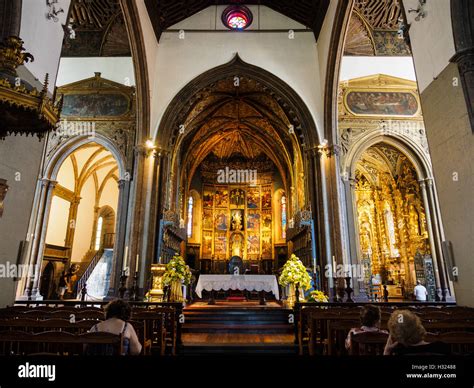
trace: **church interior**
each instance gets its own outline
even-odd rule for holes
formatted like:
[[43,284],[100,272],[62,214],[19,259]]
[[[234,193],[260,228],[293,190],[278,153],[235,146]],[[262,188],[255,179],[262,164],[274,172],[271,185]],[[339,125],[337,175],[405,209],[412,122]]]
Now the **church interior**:
[[[144,355],[281,353],[287,355],[381,355],[387,347],[387,333],[349,349],[343,340],[368,305],[378,307],[381,328],[390,328],[389,315],[402,308],[415,314],[428,332],[425,341],[443,341],[455,354],[474,354],[473,169],[474,93],[472,59],[474,55],[473,2],[461,0],[303,0],[293,1],[247,0],[171,1],[149,0],[0,0],[0,349],[23,349],[21,354],[80,352],[76,339],[123,347],[111,333],[88,333],[92,324],[102,320],[104,307],[116,299],[125,300],[132,309],[132,322]],[[12,337],[11,330],[23,331],[23,342]],[[80,321],[69,323],[71,313]]]

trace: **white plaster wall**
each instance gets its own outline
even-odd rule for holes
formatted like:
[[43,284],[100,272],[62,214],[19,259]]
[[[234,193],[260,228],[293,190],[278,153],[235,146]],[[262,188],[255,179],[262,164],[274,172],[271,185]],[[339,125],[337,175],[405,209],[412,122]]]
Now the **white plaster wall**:
[[409,80],[416,81],[415,71],[412,58],[410,57],[370,57],[348,56],[344,56],[341,64],[340,81],[348,80],[356,78],[368,76],[376,74],[384,74]]
[[89,250],[92,236],[94,215],[95,193],[95,185],[91,176],[84,185],[80,195],[81,199],[78,209],[72,253],[72,261],[77,262],[81,261],[86,252]]
[[[411,24],[409,32],[413,52],[419,88],[422,93],[428,85],[438,76],[449,63],[449,59],[455,54],[455,50],[452,29],[450,7],[450,0],[432,0],[426,2],[425,9],[427,14],[425,18],[415,21],[416,14],[407,12],[408,23]],[[403,4],[406,10],[410,8],[417,8],[418,4],[418,0],[403,0]]]
[[48,225],[46,237],[46,243],[60,246],[64,246],[68,224],[68,219],[70,204],[71,203],[59,197],[54,196],[52,200]]
[[110,178],[105,185],[105,186],[99,201],[99,207],[102,207],[106,205],[110,206],[117,214],[118,199],[119,195],[118,184],[114,179]]
[[[136,4],[140,21],[142,33],[144,38],[145,54],[147,58],[134,58],[134,61],[146,61],[147,65],[149,86],[150,90],[150,123],[156,123],[157,121],[156,97],[156,90],[152,87],[155,83],[157,55],[158,49],[158,43],[145,5],[144,0],[136,0]],[[154,132],[150,128],[150,133]]]
[[135,78],[133,62],[131,57],[90,57],[86,58],[61,58],[56,85],[61,86],[88,78],[93,77],[95,72],[100,72],[103,78],[129,86],[135,86]]
[[[259,33],[255,32],[185,32],[185,38],[181,40],[178,32],[163,32],[156,56],[155,78],[152,87],[153,98],[152,102],[153,118],[151,133],[155,136],[161,117],[169,104],[177,93],[189,82],[202,73],[217,66],[229,62],[237,52],[243,60],[253,65],[263,68],[289,84],[304,101],[312,114],[317,126],[321,131],[323,114],[321,84],[319,78],[318,63],[318,53],[314,36],[312,32],[304,32],[296,33],[294,39],[290,39],[287,31]],[[281,29],[294,28],[295,22],[278,14],[280,21],[278,25]],[[185,23],[190,28],[194,25],[192,20],[196,18],[196,27],[202,24],[202,14],[191,16]],[[275,12],[267,10],[265,14],[269,19]]]
[[22,15],[20,31],[20,36],[23,40],[26,51],[31,53],[35,58],[34,62],[26,63],[26,68],[38,79],[42,82],[48,72],[50,77],[49,91],[53,92],[56,79],[63,38],[64,34],[62,26],[66,21],[70,0],[58,0],[57,9],[62,8],[65,12],[58,15],[59,21],[48,20],[46,16],[48,9],[46,1],[38,0],[23,0],[22,9]]
[[321,101],[324,101],[325,88],[329,50],[333,28],[333,26],[338,0],[331,0],[319,35],[317,45],[319,65],[319,74],[321,86],[320,95],[321,93]]

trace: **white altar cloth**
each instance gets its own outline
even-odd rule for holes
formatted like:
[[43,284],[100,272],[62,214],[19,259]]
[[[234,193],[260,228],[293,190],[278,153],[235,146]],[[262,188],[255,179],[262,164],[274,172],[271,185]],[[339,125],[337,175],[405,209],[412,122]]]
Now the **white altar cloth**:
[[228,290],[236,290],[259,291],[272,292],[275,296],[276,300],[279,300],[279,290],[277,280],[275,275],[200,275],[196,288],[196,293],[201,299],[203,290],[209,291]]

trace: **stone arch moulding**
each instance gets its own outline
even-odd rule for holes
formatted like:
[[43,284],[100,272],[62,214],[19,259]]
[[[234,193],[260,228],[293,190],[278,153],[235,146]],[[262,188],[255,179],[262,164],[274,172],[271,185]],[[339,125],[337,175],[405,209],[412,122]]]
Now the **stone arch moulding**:
[[[199,99],[200,92],[207,89],[222,80],[240,77],[247,78],[256,83],[278,103],[290,123],[294,125],[294,141],[298,143],[299,151],[304,162],[307,195],[305,204],[310,204],[317,229],[316,233],[320,234],[319,219],[316,215],[321,214],[324,210],[321,206],[320,196],[314,193],[321,188],[321,176],[319,163],[313,161],[317,156],[317,147],[320,141],[315,121],[305,102],[286,82],[262,68],[245,62],[236,54],[232,60],[227,63],[208,70],[195,78],[182,88],[170,102],[163,115],[153,139],[156,146],[155,159],[155,168],[152,197],[155,208],[154,230],[155,236],[159,236],[159,221],[167,211],[180,211],[176,208],[168,209],[167,203],[179,203],[177,199],[180,192],[176,189],[171,193],[173,188],[179,186],[179,177],[173,174],[177,164],[172,164],[173,156],[179,152],[180,139],[178,135],[179,127],[188,111],[194,107]],[[155,262],[159,254],[160,244],[155,239],[155,243],[153,255]],[[288,167],[293,170],[293,165]],[[317,252],[317,257],[322,256]],[[322,246],[318,245],[318,251]]]
[[372,133],[367,136],[364,136],[353,144],[346,157],[342,170],[343,174],[347,173],[349,178],[353,178],[354,174],[355,165],[358,160],[365,150],[376,144],[385,143],[393,146],[406,156],[413,165],[420,179],[432,178],[430,171],[431,171],[431,164],[430,162],[419,145],[411,141],[407,138],[397,138],[377,133]]
[[283,80],[264,69],[254,65],[244,62],[237,53],[231,61],[225,64],[218,66],[207,71],[198,76],[181,89],[168,106],[154,135],[154,139],[159,148],[169,151],[169,141],[173,136],[173,131],[177,131],[176,120],[185,103],[192,103],[194,95],[201,90],[218,81],[225,78],[235,76],[246,76],[260,83],[268,88],[269,92],[273,94],[278,101],[283,101],[283,106],[285,107],[289,117],[294,121],[299,122],[299,127],[294,128],[296,133],[301,132],[306,148],[316,147],[319,143],[317,128],[313,118],[306,104],[298,94]]
[[46,161],[43,173],[43,178],[55,180],[61,166],[67,157],[84,145],[92,143],[96,143],[103,146],[105,148],[112,154],[119,168],[119,180],[126,178],[126,163],[123,155],[113,143],[103,135],[96,133],[93,138],[86,135],[82,136],[77,136],[70,139],[61,144],[48,158]]
[[[25,253],[24,262],[34,267],[41,266],[42,262],[50,210],[56,178],[60,168],[69,155],[84,145],[92,143],[100,144],[113,155],[119,170],[119,188],[118,209],[116,213],[115,224],[118,240],[116,245],[118,249],[114,249],[113,266],[117,266],[117,257],[123,241],[126,226],[128,195],[128,184],[121,184],[130,182],[126,177],[125,161],[121,153],[112,142],[102,135],[96,134],[93,138],[86,135],[77,136],[69,139],[60,144],[45,161],[37,186],[32,211],[28,235],[33,237],[29,242]],[[28,297],[35,299],[42,299],[40,292],[40,272],[21,279],[17,288],[17,297],[21,299]],[[110,288],[115,286],[112,278]],[[115,267],[111,271],[114,273]]]

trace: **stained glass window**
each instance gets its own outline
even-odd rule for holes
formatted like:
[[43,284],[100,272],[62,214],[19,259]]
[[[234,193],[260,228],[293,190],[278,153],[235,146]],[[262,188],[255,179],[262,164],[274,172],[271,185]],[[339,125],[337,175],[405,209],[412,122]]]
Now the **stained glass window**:
[[192,236],[193,215],[193,197],[189,197],[188,204],[187,215],[188,219],[187,228],[187,234],[188,238]]
[[281,198],[281,220],[282,234],[282,238],[285,239],[286,239],[286,233],[287,219],[286,198],[287,197],[283,196]]
[[253,18],[251,11],[247,7],[243,6],[230,6],[225,9],[222,15],[222,20],[224,25],[228,28],[234,30],[242,30],[248,27],[251,23]]

